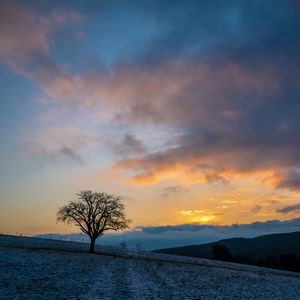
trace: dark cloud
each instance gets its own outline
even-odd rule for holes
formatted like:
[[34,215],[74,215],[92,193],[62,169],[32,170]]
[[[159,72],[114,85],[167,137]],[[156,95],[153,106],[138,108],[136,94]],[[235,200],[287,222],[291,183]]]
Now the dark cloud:
[[[285,55],[287,50],[297,55],[299,48],[299,40],[297,36],[300,30],[294,26],[299,26],[299,9],[296,9],[295,1],[274,1],[271,8],[267,3],[258,0],[250,1],[240,1],[236,0],[230,1],[218,1],[217,5],[209,1],[172,1],[172,5],[167,1],[144,1],[138,5],[140,12],[145,12],[156,20],[159,29],[154,36],[145,47],[144,62],[149,65],[158,62],[176,57],[194,57],[213,54],[218,64],[225,57],[240,61],[249,65],[255,62],[261,61],[261,56],[268,54],[269,59],[272,60]],[[126,3],[137,4],[134,0]]]
[[63,162],[68,161],[81,165],[85,164],[80,154],[74,149],[69,146],[56,146],[49,147],[41,144],[37,142],[27,142],[27,148],[33,161],[40,165],[47,163],[55,164],[59,164]]
[[187,189],[179,185],[175,185],[177,186],[169,186],[164,188],[164,192],[160,195],[163,197],[169,197],[173,195],[175,195],[189,191]]
[[83,160],[82,160],[81,156],[72,149],[68,147],[65,146],[65,147],[60,148],[57,152],[58,155],[61,155],[66,157],[70,159],[75,162],[76,162],[80,164],[84,164]]
[[292,206],[287,206],[277,210],[277,212],[284,213],[284,214],[287,213],[300,211],[300,202],[299,204],[291,205]]
[[224,177],[216,173],[207,173],[204,175],[206,182],[211,183],[221,183],[223,184],[228,183],[228,180]]
[[117,155],[122,157],[126,157],[139,154],[143,154],[146,150],[146,146],[143,142],[143,141],[139,139],[134,135],[130,133],[126,133],[123,137],[120,143],[116,143],[112,145],[112,146],[114,150]]
[[277,185],[278,185],[279,188],[286,188],[292,190],[300,190],[300,174],[299,170],[294,170],[292,169],[289,171],[281,177]]
[[253,229],[257,230],[259,229],[264,230],[269,230],[288,227],[294,228],[300,224],[300,219],[294,219],[292,220],[283,221],[277,220],[272,220],[264,222],[255,222],[248,224],[236,224],[220,226],[216,225],[211,225],[191,224],[173,225],[175,226],[170,225],[164,226],[142,227],[138,228],[143,232],[149,234],[162,233],[170,231],[175,231],[179,232],[186,231],[190,231],[197,232],[206,229],[224,230],[225,229],[235,231],[242,229]]
[[253,213],[256,213],[260,211],[261,211],[262,207],[263,206],[257,205],[255,206],[251,209],[252,214]]

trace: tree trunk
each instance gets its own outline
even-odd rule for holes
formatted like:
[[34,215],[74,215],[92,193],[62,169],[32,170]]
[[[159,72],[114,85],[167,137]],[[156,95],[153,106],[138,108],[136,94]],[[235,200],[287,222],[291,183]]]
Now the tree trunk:
[[90,247],[90,251],[88,252],[93,253],[94,253],[94,250],[96,238],[94,237],[89,238],[91,239]]

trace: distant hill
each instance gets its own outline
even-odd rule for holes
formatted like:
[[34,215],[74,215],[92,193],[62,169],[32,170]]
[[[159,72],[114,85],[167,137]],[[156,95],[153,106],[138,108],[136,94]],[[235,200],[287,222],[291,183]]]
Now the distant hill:
[[212,243],[171,248],[155,250],[155,252],[164,253],[187,256],[205,258],[212,258],[212,246],[216,244],[220,244],[225,246],[229,249],[231,254],[235,256],[254,257],[257,259],[272,255],[278,256],[283,253],[289,253],[300,257],[300,231],[291,233],[273,234],[265,235],[254,238],[233,238],[221,240]]

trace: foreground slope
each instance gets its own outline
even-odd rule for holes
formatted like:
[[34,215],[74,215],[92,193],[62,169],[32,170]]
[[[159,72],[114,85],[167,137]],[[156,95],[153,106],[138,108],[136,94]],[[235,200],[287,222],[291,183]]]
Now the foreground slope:
[[72,243],[29,238],[19,238],[0,235],[0,299],[300,299],[300,275],[294,273],[213,261],[202,259],[183,258],[175,256],[152,253],[124,250],[98,246],[97,250],[98,254],[92,255],[84,252],[88,245],[79,243]]

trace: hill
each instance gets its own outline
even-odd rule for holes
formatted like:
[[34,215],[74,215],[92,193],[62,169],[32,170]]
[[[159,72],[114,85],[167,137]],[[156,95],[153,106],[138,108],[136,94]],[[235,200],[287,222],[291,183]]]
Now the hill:
[[221,240],[211,243],[204,244],[162,249],[156,250],[154,252],[180,255],[205,258],[212,258],[212,246],[216,244],[220,244],[227,247],[233,255],[241,255],[246,256],[253,255],[257,258],[261,258],[270,255],[279,255],[282,253],[291,253],[295,255],[300,255],[300,230],[299,232],[265,235],[253,238],[233,238]]
[[0,299],[130,299],[243,299],[300,299],[300,274],[257,267],[204,259],[185,257],[133,250],[101,246],[97,245],[95,254],[87,254],[88,244],[72,242],[67,242],[33,238],[17,237],[0,235]]
[[[260,236],[255,238],[233,238],[221,240],[213,243],[204,244],[162,249],[156,250],[155,252],[202,258],[213,258],[235,262],[255,265],[300,272],[300,232],[294,232],[292,233],[272,234]],[[218,252],[213,253],[213,249],[215,245],[222,245],[221,250],[224,253],[220,253],[220,246]]]

